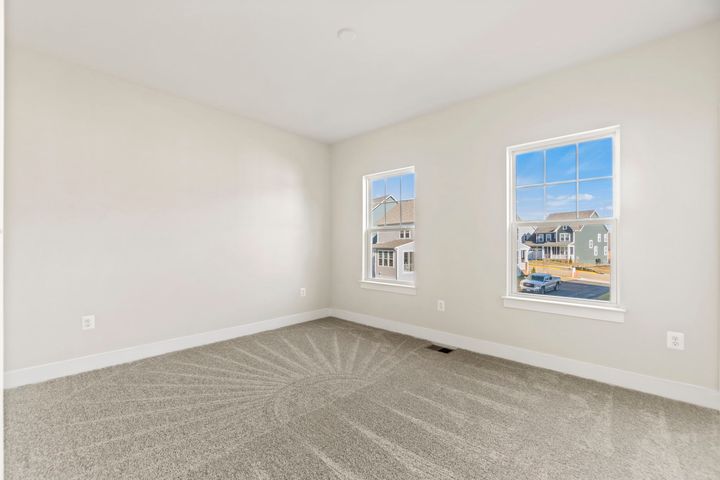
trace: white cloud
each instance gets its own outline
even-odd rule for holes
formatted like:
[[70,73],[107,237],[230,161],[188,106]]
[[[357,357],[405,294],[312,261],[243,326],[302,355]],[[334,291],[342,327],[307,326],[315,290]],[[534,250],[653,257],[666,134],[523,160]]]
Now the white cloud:
[[575,202],[576,198],[581,201],[589,201],[593,199],[593,195],[589,194],[583,194],[577,195],[574,194],[570,195],[559,195],[555,196],[549,195],[546,198],[546,203],[548,206],[555,207],[565,206]]

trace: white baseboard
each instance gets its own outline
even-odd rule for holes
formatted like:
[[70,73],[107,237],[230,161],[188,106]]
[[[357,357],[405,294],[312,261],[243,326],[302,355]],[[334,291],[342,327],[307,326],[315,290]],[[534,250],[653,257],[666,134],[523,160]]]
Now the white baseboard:
[[330,316],[353,322],[425,339],[432,342],[515,361],[572,375],[714,409],[720,410],[720,391],[707,388],[599,365],[503,344],[488,341],[368,315],[339,309],[325,308],[177,338],[26,368],[8,371],[4,375],[4,388],[11,388],[125,363],[184,349],[195,347],[292,325]]
[[131,347],[97,354],[80,357],[31,367],[8,371],[4,373],[4,388],[12,388],[23,385],[30,384],[138,360],[167,353],[275,329],[326,317],[330,315],[330,310],[325,308],[317,310],[299,313],[211,331]]
[[428,340],[434,343],[460,348],[478,353],[485,354],[580,377],[705,407],[720,410],[720,391],[619,369],[576,360],[503,344],[478,339],[354,312],[331,308],[330,312],[332,316],[345,320]]

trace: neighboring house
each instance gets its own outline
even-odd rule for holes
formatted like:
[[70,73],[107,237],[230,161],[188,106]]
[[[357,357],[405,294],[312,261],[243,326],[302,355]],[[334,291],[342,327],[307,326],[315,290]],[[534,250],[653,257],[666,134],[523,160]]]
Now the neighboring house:
[[[602,224],[584,225],[573,223],[559,226],[545,226],[536,228],[534,232],[523,235],[521,241],[524,246],[529,247],[528,260],[552,259],[580,264],[609,264],[609,232],[606,226]],[[575,212],[561,212],[548,215],[546,220],[553,221],[576,220]],[[598,214],[593,210],[578,211],[579,219],[599,218]]]
[[397,229],[377,232],[372,236],[372,278],[415,282],[415,229],[415,199],[409,200],[397,201],[392,195],[384,197],[373,199],[373,209],[371,213],[372,220],[374,225],[392,227]]

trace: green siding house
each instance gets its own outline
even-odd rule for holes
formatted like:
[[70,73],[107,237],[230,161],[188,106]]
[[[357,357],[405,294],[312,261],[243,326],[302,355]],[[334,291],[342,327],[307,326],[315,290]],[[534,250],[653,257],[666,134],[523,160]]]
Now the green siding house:
[[537,227],[534,232],[526,234],[521,238],[521,243],[529,249],[527,256],[529,260],[552,259],[577,264],[610,264],[610,233],[605,224],[574,224],[570,221],[581,219],[600,218],[595,210],[578,211],[578,217],[574,212],[561,212],[548,215],[547,220],[561,222],[568,220],[568,224]]

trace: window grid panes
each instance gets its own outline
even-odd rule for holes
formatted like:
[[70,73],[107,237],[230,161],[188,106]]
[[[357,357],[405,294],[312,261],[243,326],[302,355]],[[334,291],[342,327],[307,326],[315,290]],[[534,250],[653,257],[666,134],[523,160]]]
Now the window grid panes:
[[404,267],[405,271],[411,272],[414,271],[414,252],[404,252]]
[[608,137],[517,154],[515,158],[515,180],[514,184],[516,221],[547,220],[559,215],[567,216],[574,214],[574,218],[582,218],[588,211],[595,212],[598,218],[613,218],[613,151],[612,138]]

